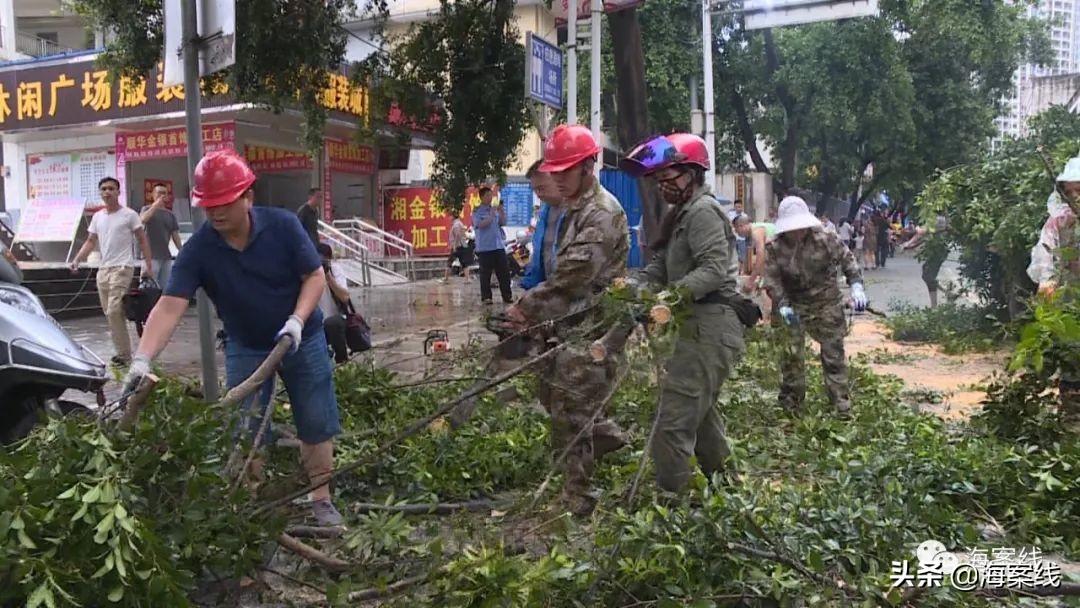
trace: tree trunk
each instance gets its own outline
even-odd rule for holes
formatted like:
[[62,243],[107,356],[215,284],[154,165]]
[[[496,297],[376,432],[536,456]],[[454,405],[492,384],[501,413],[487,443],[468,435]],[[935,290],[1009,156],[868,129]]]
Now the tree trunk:
[[[650,134],[648,121],[647,94],[641,32],[636,9],[630,9],[606,14],[611,34],[616,78],[617,134],[620,146],[624,152],[628,150]],[[664,206],[654,185],[648,180],[638,180],[646,241],[655,239],[659,233]],[[652,253],[646,249],[646,260]]]
[[730,101],[736,116],[737,125],[744,148],[748,153],[756,170],[763,173],[771,173],[762,156],[757,144],[757,138],[750,123],[744,100],[732,82],[730,89]]

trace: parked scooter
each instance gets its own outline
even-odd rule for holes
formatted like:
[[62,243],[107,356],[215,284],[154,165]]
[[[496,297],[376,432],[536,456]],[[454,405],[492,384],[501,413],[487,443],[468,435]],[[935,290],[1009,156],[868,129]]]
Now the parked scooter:
[[[0,280],[0,444],[8,444],[25,437],[46,412],[58,415],[89,411],[84,406],[61,398],[69,388],[96,394],[99,406],[104,404],[103,387],[107,379],[106,365],[91,351],[75,342],[46,311],[41,301],[29,290],[15,283]],[[0,278],[13,277],[7,260],[0,258]]]
[[516,238],[506,245],[506,250],[511,276],[516,277],[524,274],[524,269],[528,266],[531,255],[531,237],[526,231],[522,230],[516,234]]

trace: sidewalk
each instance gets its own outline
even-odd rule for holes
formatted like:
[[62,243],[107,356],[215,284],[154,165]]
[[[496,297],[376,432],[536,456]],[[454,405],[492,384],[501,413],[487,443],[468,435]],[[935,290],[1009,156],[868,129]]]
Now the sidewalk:
[[[372,327],[372,338],[377,348],[373,351],[375,363],[406,374],[424,370],[427,360],[422,356],[424,341],[429,330],[440,329],[448,332],[452,347],[468,343],[472,339],[492,339],[481,322],[486,308],[480,303],[479,287],[476,279],[466,283],[462,278],[454,278],[446,286],[434,280],[398,285],[350,289],[354,304]],[[197,379],[201,378],[200,349],[197,316],[193,305],[185,315],[168,346],[155,362],[167,373]],[[115,354],[103,315],[61,322],[75,340],[89,348],[106,362]],[[90,405],[94,403],[94,396],[69,391],[65,398]],[[119,397],[119,382],[109,382],[106,387],[106,396],[109,401]],[[215,361],[222,383],[224,379],[224,354],[216,350]],[[212,321],[214,334],[222,326],[215,317]],[[132,324],[130,330],[134,348],[138,342]],[[502,305],[498,305],[487,310],[500,310]]]

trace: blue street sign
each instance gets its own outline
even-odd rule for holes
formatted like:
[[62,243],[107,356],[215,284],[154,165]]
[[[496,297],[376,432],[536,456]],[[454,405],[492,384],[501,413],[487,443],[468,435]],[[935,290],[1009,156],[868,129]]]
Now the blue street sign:
[[561,50],[556,46],[530,32],[527,35],[527,64],[526,68],[528,97],[536,101],[560,110],[563,106],[562,94],[563,88],[563,55]]
[[533,212],[533,192],[529,183],[508,183],[499,188],[499,195],[501,203],[506,209],[507,215],[507,226],[529,226]]

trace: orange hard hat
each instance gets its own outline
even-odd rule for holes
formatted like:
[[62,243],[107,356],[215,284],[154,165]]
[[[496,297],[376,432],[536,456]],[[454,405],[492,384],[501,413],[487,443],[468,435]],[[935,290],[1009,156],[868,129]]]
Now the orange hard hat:
[[200,160],[195,170],[191,192],[194,206],[205,208],[214,207],[233,203],[250,188],[257,178],[244,159],[235,151],[230,148],[209,153]]
[[600,151],[600,147],[587,127],[579,125],[561,125],[556,127],[544,147],[544,161],[539,170],[546,173],[555,173],[564,171],[590,158],[595,158]]

